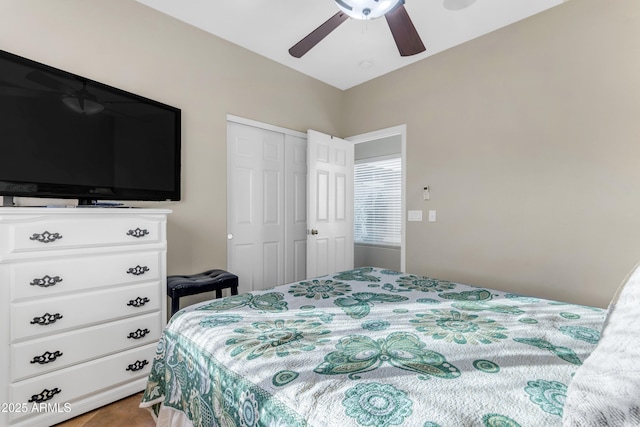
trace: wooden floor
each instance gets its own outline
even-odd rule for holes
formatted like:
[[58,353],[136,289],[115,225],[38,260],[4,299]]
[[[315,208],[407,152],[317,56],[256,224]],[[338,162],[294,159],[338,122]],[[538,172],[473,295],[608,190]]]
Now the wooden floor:
[[154,427],[155,423],[149,411],[138,407],[142,397],[142,393],[139,393],[110,404],[56,425],[54,427],[118,427],[122,426],[131,427]]

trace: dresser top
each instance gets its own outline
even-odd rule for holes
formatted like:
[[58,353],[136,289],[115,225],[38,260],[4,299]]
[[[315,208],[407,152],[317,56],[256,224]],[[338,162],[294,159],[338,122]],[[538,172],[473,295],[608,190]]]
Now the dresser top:
[[95,207],[91,206],[85,207],[73,207],[0,207],[0,222],[2,219],[46,216],[50,218],[55,217],[106,217],[139,216],[158,215],[165,216],[173,212],[169,209],[141,208],[119,207]]
[[78,207],[73,206],[69,207],[59,207],[0,207],[0,215],[76,215],[80,214],[85,215],[105,215],[128,214],[160,214],[165,215],[169,214],[173,211],[169,209],[125,207],[82,206]]

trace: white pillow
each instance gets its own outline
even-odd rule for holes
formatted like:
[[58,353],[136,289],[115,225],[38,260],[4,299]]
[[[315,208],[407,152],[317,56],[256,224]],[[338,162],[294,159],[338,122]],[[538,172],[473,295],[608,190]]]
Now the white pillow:
[[563,411],[563,427],[600,427],[609,426],[613,427],[640,426],[640,264],[638,264],[622,283],[611,301],[598,345],[576,372],[573,379],[569,384]]

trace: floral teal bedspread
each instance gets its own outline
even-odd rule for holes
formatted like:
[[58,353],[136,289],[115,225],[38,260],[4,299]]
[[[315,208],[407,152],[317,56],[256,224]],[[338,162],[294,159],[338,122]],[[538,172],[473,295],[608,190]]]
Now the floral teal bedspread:
[[141,406],[182,413],[196,426],[414,426],[418,427],[473,426],[560,426],[567,384],[598,341],[606,310],[524,296],[375,268],[363,268],[281,286],[269,290],[228,297],[192,306],[174,315],[160,340]]

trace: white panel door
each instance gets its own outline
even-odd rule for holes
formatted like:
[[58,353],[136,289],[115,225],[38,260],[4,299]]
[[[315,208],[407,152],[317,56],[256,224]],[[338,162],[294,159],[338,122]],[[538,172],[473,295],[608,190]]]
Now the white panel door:
[[307,140],[308,144],[307,151],[308,182],[307,191],[308,206],[307,211],[307,226],[308,230],[307,243],[307,277],[316,277],[353,268],[353,163],[354,155],[353,146],[350,142],[309,129]]
[[228,270],[239,276],[239,293],[264,289],[285,283],[284,266],[285,229],[284,222],[284,134],[233,122],[227,122],[228,154],[228,191],[227,202],[228,216],[227,220],[228,240]]
[[306,262],[307,240],[306,232],[307,218],[307,142],[305,138],[291,135],[285,135],[285,277],[286,283],[307,279],[306,270]]

